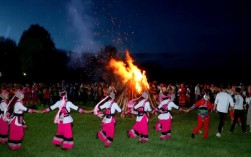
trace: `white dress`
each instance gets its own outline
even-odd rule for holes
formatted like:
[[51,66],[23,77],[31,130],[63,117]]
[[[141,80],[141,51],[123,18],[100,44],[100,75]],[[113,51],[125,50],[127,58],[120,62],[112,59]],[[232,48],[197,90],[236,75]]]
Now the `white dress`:
[[251,128],[251,97],[247,97],[246,99],[246,103],[250,106],[248,106],[247,117],[247,126],[248,124]]

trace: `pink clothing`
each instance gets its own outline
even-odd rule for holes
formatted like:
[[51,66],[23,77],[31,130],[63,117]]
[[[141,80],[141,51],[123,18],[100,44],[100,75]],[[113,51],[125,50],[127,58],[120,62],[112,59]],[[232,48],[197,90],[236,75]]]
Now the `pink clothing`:
[[9,138],[8,144],[10,149],[15,150],[17,150],[21,148],[22,138],[23,140],[24,134],[24,130],[23,126],[17,126],[15,123],[15,119],[18,117],[16,117],[11,121],[10,125],[10,129]]
[[[105,103],[104,104],[99,106],[100,103],[99,103],[94,107],[97,108],[95,112],[97,113],[94,113],[98,116],[102,114],[99,114],[98,110],[103,109],[105,109],[105,115],[102,121],[101,125],[102,129],[101,130],[97,132],[97,137],[103,142],[106,147],[108,147],[112,144],[115,132],[115,126],[116,120],[114,116],[116,111],[120,112],[122,111],[120,107],[119,107],[117,103],[116,104],[113,99],[109,100]],[[113,95],[110,94],[111,99]],[[101,103],[104,99],[100,101]]]
[[146,115],[147,114],[144,114],[142,120],[138,122],[137,120],[133,127],[134,131],[135,130],[140,134],[144,135],[148,135],[148,119]]
[[72,125],[73,119],[70,114],[71,109],[77,110],[80,113],[84,113],[84,110],[75,105],[70,101],[66,101],[64,98],[58,101],[53,105],[43,111],[44,112],[46,113],[57,108],[59,108],[59,110],[57,114],[55,119],[58,119],[55,121],[57,124],[57,131],[51,143],[58,146],[61,145],[62,149],[72,149],[74,145],[73,138]]
[[17,100],[14,107],[14,112],[12,116],[11,115],[9,137],[8,144],[10,149],[15,150],[20,149],[21,147],[22,140],[24,136],[24,130],[26,126],[24,122],[23,117],[24,111],[26,111],[30,113],[33,113],[34,110],[26,108],[27,107],[23,106],[23,102],[21,100]]
[[160,120],[157,122],[155,127],[156,131],[162,131],[162,133],[167,132],[171,130],[171,119],[168,119],[164,120]]
[[112,137],[114,137],[115,129],[115,118],[113,117],[111,122],[109,123],[102,123],[101,125],[103,133],[104,132],[106,132],[106,137],[114,138]]
[[97,135],[100,140],[104,143],[106,147],[110,146],[113,141],[114,136],[115,132],[115,123],[116,121],[114,117],[113,116],[111,122],[107,123],[103,123],[101,124],[102,130],[98,131]]
[[3,120],[3,118],[0,118],[0,143],[6,143],[8,140],[8,129],[9,131],[8,123]]
[[131,130],[128,131],[128,134],[130,138],[135,138],[139,135],[141,135],[141,138],[138,140],[141,142],[148,142],[148,118],[145,113],[142,117],[143,118],[139,121],[136,121],[136,122]]
[[61,145],[62,143],[62,148],[67,149],[72,149],[74,145],[73,139],[72,128],[71,123],[67,123],[63,124],[64,123],[59,123],[58,126],[57,132],[52,141],[53,144],[56,145]]
[[160,135],[161,140],[165,140],[166,139],[171,138],[171,125],[172,119],[170,118],[168,119],[163,119],[158,121],[155,126],[155,130],[157,131],[161,131],[161,137]]

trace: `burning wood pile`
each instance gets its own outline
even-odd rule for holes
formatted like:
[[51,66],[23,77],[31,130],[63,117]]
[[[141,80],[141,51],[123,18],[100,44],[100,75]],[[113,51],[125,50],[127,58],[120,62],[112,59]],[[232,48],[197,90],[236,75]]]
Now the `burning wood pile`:
[[156,107],[157,103],[154,99],[149,89],[149,85],[147,81],[147,78],[145,74],[145,71],[141,72],[141,71],[137,66],[133,64],[134,61],[131,56],[130,56],[128,51],[126,51],[126,64],[122,61],[118,61],[114,59],[111,59],[109,63],[108,67],[113,69],[115,75],[119,76],[121,80],[122,84],[121,86],[122,86],[121,90],[117,91],[116,101],[121,108],[125,111],[127,111],[127,105],[130,100],[140,97],[143,92],[146,91],[149,93],[149,101],[151,105],[152,108]]

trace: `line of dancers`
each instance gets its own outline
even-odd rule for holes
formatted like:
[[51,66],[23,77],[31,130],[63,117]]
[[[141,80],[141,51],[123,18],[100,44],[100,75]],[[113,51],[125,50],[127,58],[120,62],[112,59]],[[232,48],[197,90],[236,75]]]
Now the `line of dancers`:
[[[101,129],[97,132],[96,137],[102,141],[105,147],[110,147],[114,139],[116,119],[115,114],[119,113],[123,116],[128,113],[136,115],[136,120],[132,128],[126,131],[128,138],[134,138],[139,137],[139,142],[145,143],[149,141],[148,136],[148,127],[149,113],[153,114],[157,111],[158,115],[158,120],[155,125],[155,131],[160,132],[160,140],[166,140],[171,138],[172,115],[171,114],[172,109],[174,108],[180,111],[188,112],[198,107],[198,123],[192,132],[192,139],[204,125],[204,133],[203,137],[205,140],[208,136],[208,132],[210,119],[210,113],[215,107],[209,102],[210,96],[206,93],[203,98],[194,104],[193,106],[186,110],[184,110],[174,103],[171,97],[168,93],[163,93],[160,104],[156,108],[152,109],[149,100],[149,93],[145,91],[139,97],[129,101],[127,105],[126,111],[123,111],[115,101],[115,93],[111,92],[95,106],[93,110],[85,110],[75,105],[67,99],[67,92],[63,90],[59,92],[60,98],[56,103],[41,111],[30,109],[24,106],[22,101],[24,97],[23,91],[19,90],[18,89],[10,101],[9,98],[9,93],[5,90],[0,93],[2,100],[0,106],[0,143],[8,143],[9,148],[12,150],[17,150],[21,148],[22,140],[24,137],[24,131],[26,127],[24,119],[24,112],[33,113],[47,113],[53,110],[58,109],[54,119],[54,123],[57,124],[57,131],[52,140],[52,144],[60,147],[65,150],[72,149],[74,145],[72,127],[73,119],[71,115],[71,110],[77,110],[80,114],[85,113],[92,113],[102,119],[101,125]],[[12,114],[10,114],[10,109],[13,109]]]

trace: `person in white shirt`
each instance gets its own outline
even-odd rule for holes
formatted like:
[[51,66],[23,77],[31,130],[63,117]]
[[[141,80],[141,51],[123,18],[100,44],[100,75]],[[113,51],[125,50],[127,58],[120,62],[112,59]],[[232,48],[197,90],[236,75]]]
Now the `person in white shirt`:
[[171,112],[172,108],[179,109],[179,106],[174,103],[171,99],[171,95],[166,94],[168,93],[163,93],[161,100],[162,100],[159,106],[154,109],[154,112],[158,112],[160,113],[158,117],[158,119],[159,119],[155,125],[155,130],[158,132],[162,131],[161,132],[160,139],[163,140],[165,140],[171,138],[171,130],[172,116],[170,112]]
[[87,111],[75,105],[70,101],[67,100],[67,93],[65,90],[61,90],[59,94],[60,96],[60,100],[59,100],[53,105],[46,109],[41,112],[43,113],[47,113],[54,109],[59,108],[59,109],[54,119],[54,123],[58,126],[56,134],[53,139],[52,142],[53,145],[60,146],[61,144],[62,149],[72,149],[74,145],[72,127],[73,119],[71,115],[70,116],[71,109],[76,110],[80,113],[89,113],[92,111]]
[[98,108],[97,112],[99,112],[101,110],[105,109],[105,111],[104,118],[103,118],[101,126],[102,126],[102,129],[97,132],[97,138],[98,138],[104,143],[105,147],[109,147],[112,144],[115,132],[115,122],[116,124],[115,113],[116,111],[120,113],[123,111],[121,109],[115,101],[114,103],[115,96],[114,92],[110,93],[109,97],[107,97],[107,101],[104,103],[98,106]]
[[240,94],[241,90],[242,89],[237,87],[236,90],[235,88],[236,94],[234,96],[235,103],[234,104],[234,119],[230,129],[230,131],[232,134],[235,128],[236,123],[238,122],[238,118],[240,118],[242,130],[243,133],[246,133],[246,129],[245,116],[244,99]]
[[194,101],[196,102],[200,99],[201,95],[201,90],[200,85],[201,84],[197,83],[194,89],[195,99]]
[[234,106],[234,102],[233,99],[230,94],[229,94],[226,92],[227,88],[226,86],[222,86],[221,88],[221,92],[217,93],[214,103],[215,107],[215,110],[218,112],[220,120],[218,126],[218,131],[216,135],[217,137],[221,137],[221,133],[223,129],[224,123],[226,119],[228,111],[229,111],[229,106],[230,104],[230,108],[231,110]]
[[152,110],[150,106],[150,104],[148,100],[148,94],[147,92],[143,92],[143,93],[139,100],[138,99],[138,103],[133,107],[134,111],[134,112],[132,113],[137,114],[136,121],[132,129],[128,130],[127,133],[128,137],[133,138],[137,138],[135,137],[140,136],[139,142],[144,142],[142,143],[148,142],[148,117],[146,113],[149,112],[153,111]]

